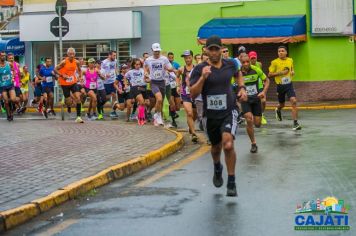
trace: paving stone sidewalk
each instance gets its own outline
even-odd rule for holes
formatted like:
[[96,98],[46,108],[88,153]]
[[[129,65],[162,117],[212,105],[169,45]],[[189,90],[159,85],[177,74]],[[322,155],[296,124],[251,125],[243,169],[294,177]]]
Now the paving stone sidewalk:
[[140,127],[135,123],[128,123],[118,120],[98,122],[100,121],[87,122],[83,124],[77,124],[72,121],[48,120],[33,120],[19,119],[10,123],[4,120],[0,120],[0,211],[10,209],[47,195],[52,192],[73,182],[95,174],[108,167],[131,159],[160,147],[176,138],[174,134],[162,128],[147,125]]

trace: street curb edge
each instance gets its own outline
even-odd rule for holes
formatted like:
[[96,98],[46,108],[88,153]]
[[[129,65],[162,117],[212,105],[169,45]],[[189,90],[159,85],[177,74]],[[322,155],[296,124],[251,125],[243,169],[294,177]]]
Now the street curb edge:
[[131,175],[167,157],[180,149],[184,144],[184,140],[182,134],[172,130],[166,129],[176,135],[176,139],[164,145],[160,148],[143,155],[122,163],[117,164],[105,169],[94,175],[75,182],[64,187],[44,197],[34,200],[27,204],[15,208],[0,212],[0,233],[4,232],[28,221],[44,212],[45,212],[67,201],[75,198],[89,191],[107,184],[114,181]]

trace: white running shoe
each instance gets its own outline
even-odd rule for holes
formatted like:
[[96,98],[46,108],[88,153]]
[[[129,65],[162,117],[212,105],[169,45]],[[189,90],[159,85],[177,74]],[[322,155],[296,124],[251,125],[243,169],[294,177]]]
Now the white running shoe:
[[81,117],[78,116],[75,121],[77,123],[84,123],[84,122]]

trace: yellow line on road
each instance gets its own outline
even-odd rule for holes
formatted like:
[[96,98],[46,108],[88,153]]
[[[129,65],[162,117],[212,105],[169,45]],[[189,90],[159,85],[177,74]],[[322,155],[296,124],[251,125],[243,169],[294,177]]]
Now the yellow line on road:
[[64,221],[59,224],[55,225],[44,232],[35,235],[40,236],[48,236],[57,234],[63,231],[72,225],[78,222],[78,220],[76,219],[69,219]]
[[144,187],[154,182],[172,172],[175,170],[179,169],[188,164],[201,157],[210,150],[210,146],[209,146],[205,144],[204,145],[200,147],[200,148],[187,158],[180,161],[167,168],[144,180],[135,185],[135,187]]

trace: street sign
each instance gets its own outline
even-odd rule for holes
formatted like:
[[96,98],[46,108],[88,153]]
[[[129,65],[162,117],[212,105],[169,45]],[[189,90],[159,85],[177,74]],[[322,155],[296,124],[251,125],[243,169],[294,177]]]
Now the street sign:
[[[59,17],[56,17],[51,21],[50,26],[50,30],[54,35],[56,37],[60,37],[60,33],[59,30],[60,26],[59,21]],[[65,36],[69,31],[69,22],[63,17],[61,17],[62,21],[62,36]]]
[[66,14],[67,8],[67,4],[66,0],[57,0],[56,3],[55,10],[58,16],[62,16],[62,17]]

